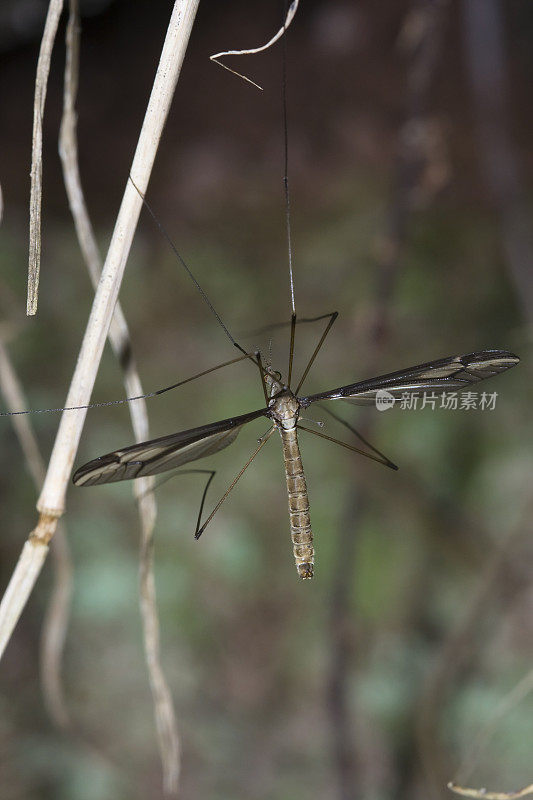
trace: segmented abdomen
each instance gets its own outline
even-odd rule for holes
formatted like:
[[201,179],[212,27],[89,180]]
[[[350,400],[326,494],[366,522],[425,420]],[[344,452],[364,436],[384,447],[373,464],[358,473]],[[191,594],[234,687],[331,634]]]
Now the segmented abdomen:
[[314,556],[313,538],[309,510],[309,503],[306,484],[297,436],[297,431],[295,427],[289,430],[280,428],[285,466],[292,544],[298,575],[303,579],[313,578]]

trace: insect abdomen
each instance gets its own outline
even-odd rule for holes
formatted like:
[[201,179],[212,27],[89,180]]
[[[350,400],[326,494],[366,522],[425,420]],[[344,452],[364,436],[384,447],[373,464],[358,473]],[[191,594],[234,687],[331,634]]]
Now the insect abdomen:
[[282,439],[288,497],[289,513],[294,556],[298,573],[302,579],[313,578],[314,556],[313,538],[309,510],[309,503],[305,477],[297,437],[297,431],[295,427],[291,429],[280,429]]

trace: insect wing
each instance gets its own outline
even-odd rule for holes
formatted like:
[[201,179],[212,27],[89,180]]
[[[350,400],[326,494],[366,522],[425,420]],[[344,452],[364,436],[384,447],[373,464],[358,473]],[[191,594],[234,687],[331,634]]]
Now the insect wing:
[[375,404],[377,391],[384,390],[399,400],[404,393],[457,391],[477,382],[496,375],[516,365],[520,361],[517,356],[507,351],[499,350],[485,350],[477,352],[445,358],[412,367],[300,399],[301,404],[305,407],[314,402],[329,399],[344,399],[359,405]]
[[161,473],[219,451],[230,445],[236,438],[243,425],[266,414],[268,409],[262,409],[239,416],[227,419],[196,428],[168,435],[121,449],[99,457],[85,464],[76,471],[73,477],[73,483],[77,486],[90,486],[138,478]]

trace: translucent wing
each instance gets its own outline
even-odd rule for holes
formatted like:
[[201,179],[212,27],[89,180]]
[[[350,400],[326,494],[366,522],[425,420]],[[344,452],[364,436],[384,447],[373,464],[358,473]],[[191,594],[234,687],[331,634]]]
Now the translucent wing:
[[172,434],[121,449],[99,457],[85,464],[76,471],[73,477],[73,483],[77,486],[90,486],[143,477],[160,473],[212,454],[230,445],[236,438],[243,425],[266,414],[269,409],[262,409],[242,415],[209,424],[200,427]]
[[463,389],[474,383],[496,375],[516,365],[520,361],[517,356],[507,351],[499,350],[486,350],[477,352],[445,358],[408,368],[367,380],[309,396],[299,400],[304,408],[313,402],[331,399],[344,399],[360,405],[375,404],[377,390],[385,390],[397,398],[401,398],[403,393],[456,391]]

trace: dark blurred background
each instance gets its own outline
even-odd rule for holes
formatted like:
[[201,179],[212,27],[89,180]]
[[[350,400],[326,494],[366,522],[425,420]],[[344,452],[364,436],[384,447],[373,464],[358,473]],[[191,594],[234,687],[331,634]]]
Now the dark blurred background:
[[[301,317],[339,310],[340,316],[303,388],[310,393],[446,355],[493,347],[512,349],[523,358],[520,367],[481,387],[498,395],[495,411],[389,411],[334,406],[401,467],[396,474],[327,442],[301,434],[318,558],[314,582],[298,582],[291,553],[281,450],[274,438],[242,479],[198,544],[192,537],[203,485],[193,476],[174,478],[160,489],[155,553],[164,666],[173,692],[183,747],[183,798],[426,800],[447,797],[446,780],[510,791],[531,782],[533,699],[528,695],[533,637],[530,362],[533,304],[531,215],[533,6],[525,0],[381,0],[303,0],[287,39],[289,147],[296,302]],[[233,334],[247,347],[268,347],[269,335],[254,330],[290,318],[282,177],[281,48],[228,62],[265,86],[261,93],[208,61],[214,51],[262,45],[280,26],[282,3],[275,0],[202,0],[147,198]],[[52,583],[52,561],[46,566],[3,660],[0,759],[2,799],[160,798],[161,778],[137,603],[138,520],[129,484],[70,491],[65,519],[75,567],[75,589],[64,663],[65,691],[76,735],[56,729],[46,713],[40,687],[38,642]],[[33,87],[46,3],[35,0],[4,0],[0,13],[2,123],[0,169],[5,209],[0,241],[3,326],[11,331],[10,352],[33,409],[63,405],[93,296],[73,230],[57,152],[64,58],[64,19],[53,58],[44,123],[43,252],[39,316],[24,321]],[[105,254],[126,180],[167,24],[171,2],[83,2],[78,131],[82,180],[101,249]],[[143,213],[120,294],[145,388],[157,389],[233,357],[235,352],[149,217]],[[153,436],[245,412],[263,404],[257,371],[241,363],[149,402]],[[9,419],[1,424],[2,587],[6,586],[24,540],[35,523],[35,493]],[[90,410],[77,464],[132,441],[127,408]],[[218,469],[207,507],[211,507],[243,464],[266,427],[255,422],[229,449],[199,465]],[[121,374],[111,351],[106,347],[93,400],[122,397]],[[297,373],[303,368],[320,334],[317,326],[303,325],[297,330]],[[48,457],[59,419],[54,414],[32,417],[44,456]],[[288,331],[273,332],[274,365],[286,372]],[[316,410],[329,435],[347,439],[350,433]]]

